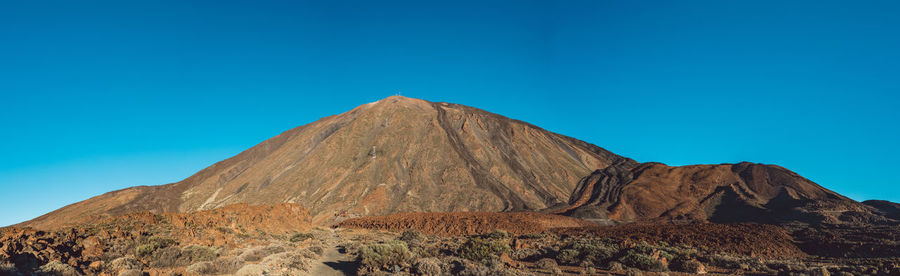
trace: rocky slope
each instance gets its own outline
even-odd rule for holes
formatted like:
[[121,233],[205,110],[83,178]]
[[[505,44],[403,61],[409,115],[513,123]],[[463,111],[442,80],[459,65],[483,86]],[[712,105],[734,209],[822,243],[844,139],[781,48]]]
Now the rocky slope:
[[549,132],[535,126],[471,107],[394,96],[287,131],[233,157],[213,165],[180,182],[161,186],[136,187],[108,193],[63,208],[20,225],[41,228],[50,228],[85,220],[93,215],[120,214],[138,211],[171,212],[186,212],[210,209],[234,203],[270,204],[281,203],[296,203],[308,208],[317,223],[327,222],[336,216],[382,215],[397,212],[448,211],[509,211],[538,210],[565,205],[578,180],[594,171],[614,164],[637,164],[631,160],[579,140]]
[[882,215],[890,212],[890,205],[882,203],[884,211],[859,203],[820,186],[787,169],[778,166],[743,162],[738,164],[698,165],[673,167],[658,163],[630,164],[617,164],[595,172],[581,180],[570,199],[570,205],[555,212],[578,217],[622,221],[651,220],[683,220],[727,223],[736,222],[752,222],[774,224],[796,223],[811,224],[857,223],[870,224],[896,223]]
[[87,222],[49,231],[17,228],[0,228],[0,275],[20,275],[12,271],[28,275],[118,275],[119,271],[132,268],[153,271],[152,275],[170,275],[171,269],[183,274],[185,267],[193,263],[212,260],[232,249],[265,244],[274,239],[285,240],[295,233],[311,230],[310,219],[306,210],[297,204],[283,204],[260,206],[237,204],[215,209],[189,213],[159,213],[141,212],[115,216],[94,217]]

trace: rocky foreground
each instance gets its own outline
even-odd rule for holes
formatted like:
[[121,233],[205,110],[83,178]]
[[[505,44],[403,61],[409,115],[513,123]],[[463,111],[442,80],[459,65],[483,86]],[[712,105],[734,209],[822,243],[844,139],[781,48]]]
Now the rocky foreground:
[[389,275],[483,275],[638,274],[642,273],[697,274],[892,275],[899,274],[900,230],[895,227],[854,228],[846,225],[790,230],[774,225],[697,223],[675,224],[641,223],[616,226],[602,226],[575,218],[537,213],[411,213],[347,219],[331,227],[313,227],[304,208],[293,204],[259,206],[237,205],[194,213],[139,213],[97,218],[94,222],[48,231],[25,228],[4,228],[0,233],[0,275]]

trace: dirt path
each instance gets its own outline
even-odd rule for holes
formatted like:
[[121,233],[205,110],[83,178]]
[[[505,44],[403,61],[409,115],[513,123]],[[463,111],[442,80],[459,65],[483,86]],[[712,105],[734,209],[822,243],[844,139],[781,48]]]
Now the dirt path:
[[332,230],[333,235],[332,238],[326,241],[326,247],[318,260],[314,263],[310,269],[310,275],[321,276],[334,276],[355,275],[357,270],[357,266],[354,260],[353,256],[349,255],[342,246],[337,245],[340,238],[337,233]]

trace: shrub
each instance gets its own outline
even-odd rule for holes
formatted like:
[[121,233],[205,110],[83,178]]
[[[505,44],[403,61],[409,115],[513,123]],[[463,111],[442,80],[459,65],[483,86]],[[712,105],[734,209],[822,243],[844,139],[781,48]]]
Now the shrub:
[[14,264],[12,263],[2,262],[4,263],[0,263],[0,275],[18,275],[18,271]]
[[200,261],[207,261],[214,260],[218,255],[218,250],[214,248],[204,246],[190,245],[183,248],[175,247],[169,247],[158,249],[153,252],[150,262],[150,267],[176,267],[185,266]]
[[233,257],[225,257],[209,261],[198,262],[187,267],[186,272],[203,275],[220,274],[233,274],[244,265],[238,258],[231,256]]
[[358,260],[362,265],[384,269],[390,269],[395,266],[399,266],[403,267],[408,265],[408,260],[412,258],[412,254],[409,250],[405,242],[396,240],[389,242],[364,246],[359,249]]
[[625,272],[625,276],[640,276],[644,275],[642,271],[638,269],[634,268],[628,268]]
[[398,240],[406,242],[409,247],[420,247],[425,242],[426,238],[420,231],[413,229],[402,232]]
[[122,271],[127,270],[139,270],[143,267],[142,263],[138,260],[131,257],[121,257],[113,260],[107,265],[106,270],[112,274],[116,274]]
[[42,266],[37,271],[39,275],[45,275],[68,276],[78,276],[82,275],[79,271],[70,265],[61,262],[57,260],[55,260]]
[[286,250],[283,247],[275,245],[270,245],[268,246],[263,246],[251,248],[246,250],[239,255],[240,259],[246,262],[252,262],[261,260],[266,257],[272,254],[283,252]]
[[116,275],[118,276],[143,276],[143,272],[141,270],[137,269],[127,269],[129,270],[124,270],[121,272]]
[[158,249],[152,253],[152,257],[150,259],[150,267],[165,267],[184,266],[190,264],[190,260],[183,257],[182,254],[181,249],[177,247],[170,247],[166,248]]
[[506,231],[502,230],[495,230],[485,235],[486,238],[493,239],[500,239],[507,238],[510,236],[509,235]]
[[207,261],[215,259],[218,255],[219,248],[196,245],[189,245],[182,248],[182,255],[189,259],[190,262],[201,261]]
[[541,233],[530,233],[519,236],[522,239],[539,239],[545,237],[545,235]]
[[146,256],[152,254],[156,249],[157,248],[150,244],[144,244],[137,246],[135,250],[135,254],[139,256]]
[[149,243],[154,245],[158,248],[162,248],[177,244],[177,243],[174,239],[156,236],[153,236],[148,239]]
[[295,233],[290,237],[290,241],[293,242],[301,242],[310,239],[314,238],[314,235],[311,233]]
[[578,240],[570,240],[557,256],[557,260],[562,263],[573,265],[576,265],[585,262],[593,263],[598,265],[602,264],[611,259],[617,254],[619,250],[617,245],[612,240],[598,239],[580,239]]
[[173,239],[156,236],[153,236],[148,239],[146,243],[137,246],[135,251],[137,256],[145,256],[149,255],[158,249],[168,247],[178,243]]
[[551,270],[558,268],[558,265],[556,261],[552,259],[548,258],[544,258],[539,260],[534,264],[539,268],[553,271]]
[[619,259],[621,263],[629,267],[637,268],[642,270],[653,271],[665,271],[666,269],[662,262],[653,258],[649,255],[641,252],[637,250],[629,250],[626,254]]
[[216,274],[232,274],[242,267],[244,263],[240,261],[237,257],[232,256],[228,257],[224,257],[211,261],[215,268]]
[[309,259],[316,255],[305,248],[301,250],[289,251],[270,255],[266,257],[258,264],[251,264],[245,265],[235,272],[236,275],[302,275],[304,271],[307,271],[309,267]]
[[539,250],[532,248],[523,248],[521,249],[515,250],[510,253],[510,257],[516,260],[526,260],[534,258],[541,255],[541,253]]
[[480,238],[474,237],[476,238],[471,238],[461,245],[457,253],[458,256],[471,260],[478,261],[484,260],[492,256],[498,256],[511,250],[509,246],[504,240],[488,239]]
[[740,259],[740,258],[724,255],[715,254],[715,255],[707,256],[705,259],[711,266],[729,269],[742,269],[748,266],[749,261]]
[[199,262],[191,265],[186,268],[186,272],[194,274],[206,275],[209,274],[215,274],[216,272],[215,266],[209,261],[205,261],[203,262]]
[[418,274],[423,275],[431,275],[435,276],[437,275],[441,275],[442,271],[439,259],[433,258],[423,258],[416,260],[414,266],[415,270]]
[[675,257],[669,265],[669,269],[674,271],[690,273],[695,274],[701,274],[706,272],[704,265],[700,262],[696,260],[685,257]]
[[607,266],[607,270],[609,270],[613,272],[621,272],[625,271],[625,266],[621,263],[617,261],[610,261]]
[[266,274],[263,265],[257,264],[247,264],[239,269],[235,274],[235,275],[240,276],[251,276],[262,275]]
[[576,264],[580,262],[581,261],[579,258],[580,254],[577,250],[571,249],[563,249],[557,254],[556,259],[559,263],[568,264]]

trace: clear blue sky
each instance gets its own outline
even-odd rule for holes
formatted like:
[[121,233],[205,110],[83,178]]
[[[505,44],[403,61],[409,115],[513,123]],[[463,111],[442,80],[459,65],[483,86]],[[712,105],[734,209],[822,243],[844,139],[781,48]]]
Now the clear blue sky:
[[0,1],[0,218],[0,226],[15,223],[114,189],[174,182],[288,129],[400,92],[405,96],[470,105],[539,125],[549,130],[585,140],[640,161],[658,161],[673,165],[748,161],[780,164],[836,191],[858,200],[876,198],[899,201],[900,111],[900,5],[897,1],[390,1],[115,1]]

